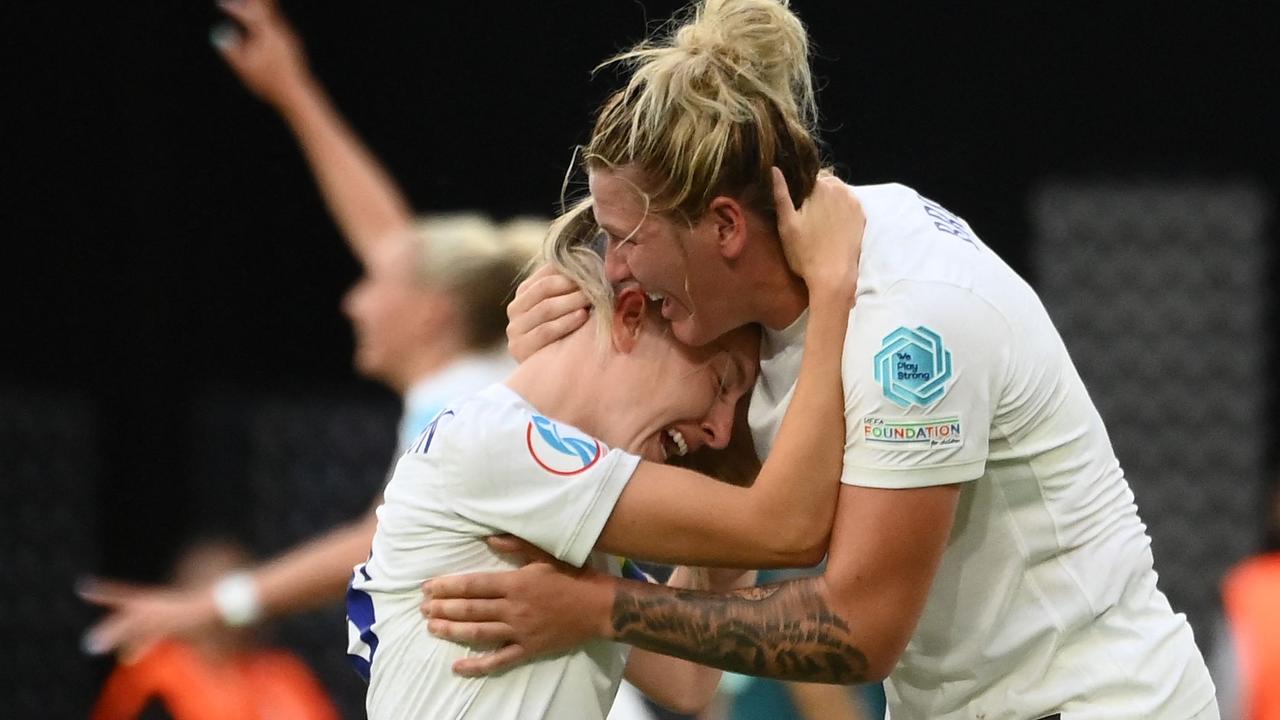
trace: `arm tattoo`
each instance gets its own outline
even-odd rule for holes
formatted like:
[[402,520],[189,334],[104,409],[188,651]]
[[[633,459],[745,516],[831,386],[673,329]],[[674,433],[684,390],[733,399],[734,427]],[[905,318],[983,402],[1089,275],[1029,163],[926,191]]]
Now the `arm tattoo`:
[[850,684],[865,681],[869,665],[865,654],[853,645],[849,624],[829,608],[818,590],[818,579],[808,578],[721,594],[717,594],[629,582],[618,583],[612,614],[615,639],[641,648],[738,673],[798,681]]

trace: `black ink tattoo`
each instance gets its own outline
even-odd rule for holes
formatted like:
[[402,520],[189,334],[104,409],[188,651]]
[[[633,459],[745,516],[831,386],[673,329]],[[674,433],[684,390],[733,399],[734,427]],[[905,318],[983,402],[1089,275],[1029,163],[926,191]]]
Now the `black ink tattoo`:
[[683,590],[629,582],[619,583],[613,607],[612,624],[618,641],[663,654],[738,673],[798,681],[849,684],[866,681],[869,665],[865,654],[853,645],[849,624],[829,608],[818,590],[818,580],[811,578],[720,594]]

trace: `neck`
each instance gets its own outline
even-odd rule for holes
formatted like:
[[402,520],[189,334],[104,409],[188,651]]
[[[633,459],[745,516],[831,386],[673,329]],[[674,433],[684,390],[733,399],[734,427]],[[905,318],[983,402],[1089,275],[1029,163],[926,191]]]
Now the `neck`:
[[760,242],[749,243],[745,266],[749,291],[742,295],[747,301],[743,309],[750,314],[746,322],[758,322],[772,330],[781,330],[792,324],[809,305],[809,292],[802,279],[790,270],[782,250],[781,241],[775,233],[762,237]]
[[600,383],[583,382],[586,377],[599,377],[602,363],[594,323],[590,320],[587,325],[563,339],[539,350],[519,365],[504,383],[531,404],[539,412],[588,432],[594,432],[597,425],[595,421],[600,408],[608,406],[607,398],[603,397]]
[[791,325],[809,305],[809,293],[803,281],[787,269],[784,262],[784,276],[757,283],[752,295],[761,302],[755,309],[756,320],[770,330],[781,330]]

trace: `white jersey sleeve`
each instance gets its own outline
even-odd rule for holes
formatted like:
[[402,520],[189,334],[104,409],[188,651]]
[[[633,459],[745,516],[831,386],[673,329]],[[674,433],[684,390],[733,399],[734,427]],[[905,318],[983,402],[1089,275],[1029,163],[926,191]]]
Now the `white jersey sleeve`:
[[846,443],[842,483],[889,489],[932,486],[974,480],[984,474],[990,427],[1006,367],[1009,329],[1003,317],[984,300],[962,286],[903,279],[881,293],[860,297],[853,311],[842,363],[846,397]]
[[[586,561],[628,480],[635,470],[641,458],[618,449],[609,449],[600,441],[575,428],[529,411],[457,419],[472,426],[461,432],[442,432],[432,453],[456,466],[438,475],[447,483],[446,496],[454,513],[476,524],[522,538],[560,559],[578,567]],[[459,439],[465,440],[467,447],[449,447]]]

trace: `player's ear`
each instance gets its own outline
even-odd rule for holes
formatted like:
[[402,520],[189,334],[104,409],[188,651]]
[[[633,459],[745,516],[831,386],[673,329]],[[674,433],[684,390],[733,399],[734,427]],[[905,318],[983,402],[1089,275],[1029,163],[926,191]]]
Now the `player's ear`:
[[643,291],[635,284],[619,290],[615,301],[612,332],[612,340],[615,347],[622,353],[631,353],[647,320],[646,311],[648,301]]
[[745,246],[747,230],[745,210],[740,202],[731,196],[721,195],[712,199],[708,206],[708,210],[704,217],[713,225],[718,251],[722,257],[728,260],[736,259],[742,252]]

